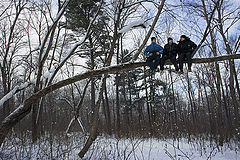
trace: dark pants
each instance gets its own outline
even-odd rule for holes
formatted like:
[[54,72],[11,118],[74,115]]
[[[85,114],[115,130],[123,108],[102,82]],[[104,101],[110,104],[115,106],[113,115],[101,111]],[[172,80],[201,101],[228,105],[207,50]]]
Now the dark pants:
[[192,62],[192,56],[191,52],[186,52],[188,53],[181,53],[179,56],[179,67],[182,72],[183,70],[183,64],[185,60],[187,61],[188,65],[188,69],[191,70]]
[[146,61],[148,66],[152,69],[150,70],[154,70],[158,68],[157,67],[160,63],[160,56],[155,54],[155,52],[153,55],[148,57]]
[[176,71],[180,70],[179,69],[176,58],[176,55],[173,55],[169,56],[165,56],[161,58],[160,67],[161,70],[164,70],[165,61],[169,59],[174,66]]

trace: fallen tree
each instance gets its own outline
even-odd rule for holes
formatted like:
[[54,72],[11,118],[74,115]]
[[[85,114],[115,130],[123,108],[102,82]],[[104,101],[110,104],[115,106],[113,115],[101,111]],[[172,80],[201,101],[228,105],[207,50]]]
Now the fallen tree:
[[[35,101],[44,96],[56,90],[68,85],[88,78],[105,74],[109,74],[126,70],[130,70],[139,67],[147,66],[145,62],[137,62],[135,63],[127,63],[119,65],[111,66],[89,71],[58,82],[47,87],[39,91],[31,96],[25,100],[23,104],[21,105],[14,111],[2,121],[0,128],[0,144],[2,144],[10,129],[16,125],[23,118],[30,113],[31,109],[31,104]],[[221,61],[235,59],[240,59],[240,54],[236,54],[232,55],[227,55],[215,57],[205,58],[195,58],[193,59],[193,63],[197,64],[204,63],[208,63]],[[168,65],[172,64],[168,60],[166,63]]]

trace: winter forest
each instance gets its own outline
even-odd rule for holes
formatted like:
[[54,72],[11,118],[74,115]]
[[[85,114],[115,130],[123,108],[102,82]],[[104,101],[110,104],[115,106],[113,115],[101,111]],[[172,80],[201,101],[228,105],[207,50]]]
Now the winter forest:
[[[0,0],[0,158],[4,160],[17,159],[82,159],[151,160],[240,160],[240,60],[240,0],[65,0]],[[172,37],[174,42],[178,43],[181,35],[187,35],[197,46],[192,53],[192,71],[188,72],[186,62],[182,73],[176,72],[172,63],[167,59],[163,71],[153,73],[147,65],[144,53],[145,48],[151,44],[151,37],[156,37],[157,43],[163,47],[167,42],[168,37]]]

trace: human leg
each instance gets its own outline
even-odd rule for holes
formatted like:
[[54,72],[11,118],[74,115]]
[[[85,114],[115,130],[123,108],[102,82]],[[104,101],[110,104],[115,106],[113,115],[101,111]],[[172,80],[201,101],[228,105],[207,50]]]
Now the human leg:
[[160,55],[159,58],[160,70],[164,70],[165,58],[163,57],[160,58]]
[[174,55],[170,57],[170,60],[173,65],[174,65],[176,71],[180,70],[179,69],[176,59],[176,56]]
[[185,54],[183,53],[179,55],[179,68],[182,73],[183,71],[183,65]]
[[191,52],[190,52],[186,54],[186,57],[188,65],[188,71],[191,71],[192,61],[192,57]]
[[151,70],[154,70],[155,68],[155,66],[153,62],[154,59],[153,56],[149,56],[146,61],[148,66],[149,66]]

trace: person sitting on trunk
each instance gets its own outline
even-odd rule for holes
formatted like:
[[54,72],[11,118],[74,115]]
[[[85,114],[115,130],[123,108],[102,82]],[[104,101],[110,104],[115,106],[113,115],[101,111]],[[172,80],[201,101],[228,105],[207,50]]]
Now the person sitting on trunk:
[[178,48],[177,44],[173,42],[173,39],[169,37],[168,40],[168,42],[164,47],[163,55],[161,59],[160,66],[160,70],[164,70],[164,65],[166,60],[169,59],[174,66],[176,71],[180,70],[179,69],[176,59],[177,54],[178,52]]
[[197,45],[186,36],[185,35],[181,35],[180,40],[178,45],[179,61],[179,67],[181,72],[183,73],[183,63],[186,58],[188,65],[188,71],[191,72],[192,60],[192,52],[196,49]]
[[148,46],[147,47],[144,52],[144,53],[147,58],[146,63],[147,61],[147,65],[151,68],[151,70],[155,71],[159,71],[158,66],[160,63],[160,57],[163,53],[163,47],[159,46],[161,45],[156,44],[156,38],[154,37],[151,38],[152,43]]

